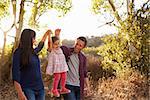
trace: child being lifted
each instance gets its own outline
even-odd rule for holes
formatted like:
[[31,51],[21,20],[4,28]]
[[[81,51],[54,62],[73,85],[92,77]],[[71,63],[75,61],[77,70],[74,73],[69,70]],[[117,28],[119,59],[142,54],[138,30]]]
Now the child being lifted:
[[[53,81],[52,88],[48,93],[48,94],[51,93],[56,97],[59,97],[61,93],[62,94],[70,93],[70,90],[65,87],[67,75],[68,67],[66,62],[65,57],[60,47],[60,42],[59,38],[61,29],[56,29],[55,32],[55,36],[51,37],[50,35],[52,34],[52,30],[51,33],[48,37],[48,65],[46,70],[46,74],[51,75],[55,76],[54,77]],[[58,90],[58,86],[60,80],[60,84],[61,88],[59,92]]]

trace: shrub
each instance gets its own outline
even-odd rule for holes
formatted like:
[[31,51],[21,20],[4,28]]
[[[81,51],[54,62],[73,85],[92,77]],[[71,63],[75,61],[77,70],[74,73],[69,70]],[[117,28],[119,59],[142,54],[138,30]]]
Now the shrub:
[[95,82],[99,80],[99,79],[103,77],[107,78],[115,75],[113,74],[114,72],[112,71],[115,71],[111,69],[107,70],[103,69],[101,62],[101,59],[98,57],[96,57],[92,55],[88,55],[87,58],[87,68],[89,73],[89,77],[93,80],[91,81],[95,81]]

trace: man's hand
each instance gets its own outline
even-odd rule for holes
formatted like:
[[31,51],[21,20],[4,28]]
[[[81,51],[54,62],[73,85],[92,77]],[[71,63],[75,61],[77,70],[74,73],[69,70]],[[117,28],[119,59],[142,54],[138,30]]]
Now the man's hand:
[[91,96],[92,94],[90,87],[90,86],[88,78],[83,79],[85,80],[85,84],[84,91],[85,96]]

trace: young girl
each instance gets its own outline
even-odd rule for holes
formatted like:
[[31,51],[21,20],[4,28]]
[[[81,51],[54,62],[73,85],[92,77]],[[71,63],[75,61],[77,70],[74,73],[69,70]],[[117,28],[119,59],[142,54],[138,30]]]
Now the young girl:
[[[61,93],[62,94],[70,93],[70,90],[66,88],[65,89],[66,79],[67,76],[65,75],[67,74],[66,72],[68,71],[68,67],[66,62],[65,57],[59,45],[59,34],[61,30],[60,29],[56,29],[55,32],[55,37],[54,35],[51,39],[49,34],[48,39],[48,52],[49,50],[48,59],[48,65],[46,70],[46,74],[52,75],[53,74],[54,76],[52,89],[51,91],[53,95],[57,97],[59,97]],[[61,88],[59,92],[57,88],[58,88],[59,80],[60,82]],[[50,92],[50,91],[48,92],[49,94]]]

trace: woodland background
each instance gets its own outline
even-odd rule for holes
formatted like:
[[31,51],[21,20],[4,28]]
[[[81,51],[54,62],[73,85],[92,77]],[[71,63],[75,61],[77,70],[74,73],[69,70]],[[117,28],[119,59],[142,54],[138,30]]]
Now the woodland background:
[[[87,100],[148,100],[150,93],[150,77],[149,79],[150,71],[150,64],[149,60],[150,54],[149,50],[150,46],[150,12],[150,0],[143,0],[143,5],[139,9],[135,9],[135,4],[136,0],[93,0],[91,5],[92,11],[96,14],[100,14],[107,13],[115,19],[106,23],[103,25],[107,25],[114,26],[118,31],[118,33],[107,35],[101,37],[97,36],[87,37],[88,43],[87,47],[83,51],[87,57],[88,61],[88,67],[90,83],[92,94],[84,99]],[[2,31],[4,36],[3,40],[4,42],[3,47],[0,48],[0,100],[17,100],[17,95],[12,82],[11,77],[12,54],[15,49],[18,45],[19,40],[21,32],[25,25],[30,27],[28,28],[33,28],[39,30],[42,28],[38,23],[40,17],[49,10],[55,9],[62,13],[62,17],[70,11],[72,7],[72,0],[0,0],[0,22],[1,22],[8,16],[13,16],[12,26],[6,26],[10,28],[7,30],[1,27],[2,23],[0,23],[0,30]],[[39,55],[41,61],[41,65],[43,80],[46,85],[50,82],[47,80],[52,78],[45,75],[45,70],[47,62],[46,59],[47,52],[45,47]],[[16,34],[15,35],[13,44],[7,44],[8,32],[12,30],[13,28]],[[26,10],[25,6],[32,6],[32,12],[27,20],[25,16]],[[72,46],[75,41],[66,39],[62,41],[62,45]],[[125,3],[124,9],[127,9],[125,13],[121,14],[118,12]],[[47,100],[51,98],[47,94]],[[11,10],[8,8],[12,6]]]

